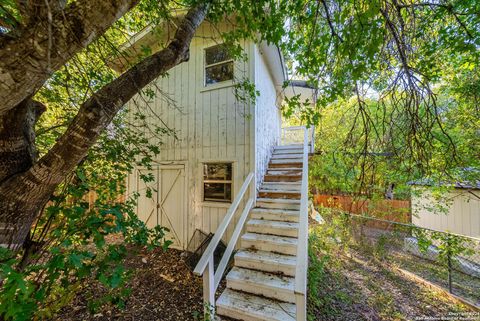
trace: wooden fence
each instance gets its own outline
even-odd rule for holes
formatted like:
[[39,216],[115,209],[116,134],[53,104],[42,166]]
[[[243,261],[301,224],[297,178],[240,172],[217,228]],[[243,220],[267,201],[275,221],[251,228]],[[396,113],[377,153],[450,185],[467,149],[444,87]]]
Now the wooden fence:
[[[315,194],[313,200],[314,204],[318,206],[338,209],[344,211],[355,214],[369,216],[384,220],[402,223],[411,223],[412,219],[411,214],[410,200],[371,200],[363,198],[341,195],[335,195]],[[387,223],[383,222],[370,221],[365,224],[371,227],[379,228],[389,230],[391,229],[391,225]]]
[[[82,197],[83,201],[88,202],[89,204],[89,208],[91,208],[94,206],[95,202],[97,199],[97,195],[96,191],[90,191]],[[126,201],[126,197],[125,194],[119,194],[115,201],[118,202],[122,203]]]

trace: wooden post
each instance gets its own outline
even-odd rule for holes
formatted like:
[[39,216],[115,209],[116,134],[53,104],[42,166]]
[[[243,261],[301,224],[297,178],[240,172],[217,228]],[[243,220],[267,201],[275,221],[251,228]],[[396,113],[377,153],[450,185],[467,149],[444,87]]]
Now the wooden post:
[[209,258],[206,268],[203,274],[203,285],[204,307],[204,315],[206,320],[213,320],[214,315],[215,301],[214,273],[214,265],[213,254]]
[[296,321],[306,321],[307,319],[306,299],[306,294],[296,294]]
[[312,154],[316,153],[315,152],[315,126],[312,126]]

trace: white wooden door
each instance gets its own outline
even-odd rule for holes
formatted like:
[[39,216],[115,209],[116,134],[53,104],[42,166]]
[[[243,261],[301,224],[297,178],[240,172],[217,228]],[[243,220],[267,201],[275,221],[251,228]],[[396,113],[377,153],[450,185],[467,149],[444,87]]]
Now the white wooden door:
[[[157,213],[156,206],[158,197],[157,196],[158,173],[158,169],[154,169],[150,170],[142,168],[138,168],[135,174],[136,184],[136,190],[139,194],[139,197],[137,205],[137,215],[149,228],[153,228],[157,223]],[[144,181],[148,179],[147,183]]]
[[[145,222],[147,226],[151,228],[158,225],[168,228],[167,238],[173,242],[172,247],[180,249],[184,249],[186,245],[186,227],[187,223],[186,214],[185,175],[185,170],[184,165],[162,165],[152,170],[142,169],[137,169],[137,190],[140,194],[139,201],[137,207],[137,214],[141,220]],[[141,175],[152,175],[154,180],[146,183],[141,179]],[[151,199],[148,195],[147,190],[151,191]]]

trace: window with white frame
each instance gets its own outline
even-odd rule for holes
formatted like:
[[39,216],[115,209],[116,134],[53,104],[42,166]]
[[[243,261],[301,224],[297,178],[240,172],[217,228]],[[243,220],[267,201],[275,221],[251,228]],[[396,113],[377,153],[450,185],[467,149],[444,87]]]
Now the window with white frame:
[[206,86],[230,80],[233,80],[234,67],[234,63],[232,58],[226,46],[222,44],[220,44],[205,49],[205,86]]
[[231,202],[232,198],[232,178],[233,176],[232,163],[203,163],[203,197],[204,201],[223,202]]

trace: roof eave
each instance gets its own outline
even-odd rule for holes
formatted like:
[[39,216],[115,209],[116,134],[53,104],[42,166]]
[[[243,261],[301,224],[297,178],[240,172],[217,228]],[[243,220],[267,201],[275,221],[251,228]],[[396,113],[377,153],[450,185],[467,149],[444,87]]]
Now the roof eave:
[[269,44],[265,41],[264,41],[259,44],[259,48],[265,58],[266,63],[269,70],[273,79],[275,87],[280,91],[284,83],[287,79],[287,73],[284,58],[281,52],[279,47],[277,45]]

